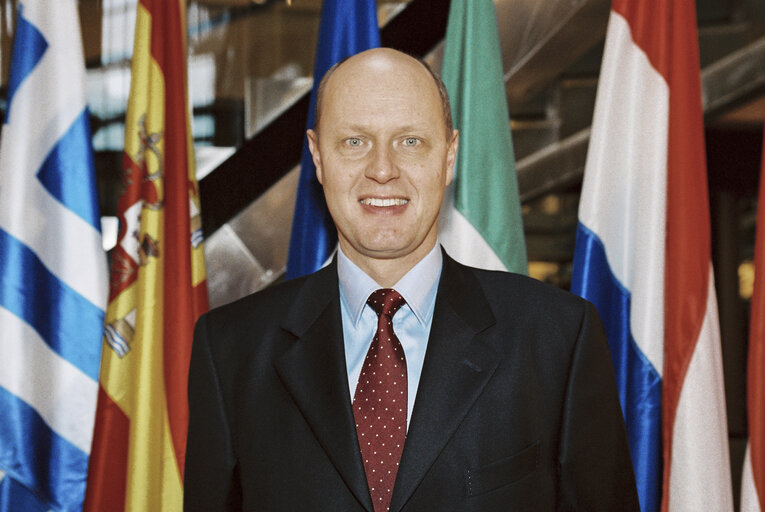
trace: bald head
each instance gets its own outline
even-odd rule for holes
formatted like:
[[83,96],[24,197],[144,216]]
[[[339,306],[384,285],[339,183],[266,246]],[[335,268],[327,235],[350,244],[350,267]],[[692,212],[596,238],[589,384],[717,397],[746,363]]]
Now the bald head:
[[[437,95],[443,117],[447,139],[451,137],[453,129],[448,93],[442,80],[426,62],[390,48],[375,48],[357,54],[340,61],[330,68],[323,77],[318,88],[316,101],[314,130],[319,133],[325,93],[329,87],[348,87],[350,80],[361,78],[358,73],[391,73],[395,76],[401,73],[424,74],[432,83],[432,87],[426,87],[422,94],[435,93]],[[333,75],[340,74],[339,78]]]

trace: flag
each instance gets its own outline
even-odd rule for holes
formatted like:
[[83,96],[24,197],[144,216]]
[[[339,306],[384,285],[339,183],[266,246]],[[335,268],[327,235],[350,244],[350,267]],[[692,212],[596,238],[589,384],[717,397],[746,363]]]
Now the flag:
[[765,499],[765,375],[762,370],[765,366],[765,282],[765,231],[765,140],[764,140],[757,215],[754,261],[755,274],[753,294],[751,300],[747,379],[748,383],[747,399],[749,437],[742,475],[741,500],[740,512],[759,512],[764,509]]
[[[336,229],[327,209],[322,188],[315,175],[315,167],[305,139],[303,147],[299,180],[288,255],[286,278],[290,279],[311,273],[322,267],[334,252],[337,241]],[[357,53],[380,45],[380,39],[375,0],[323,0],[318,40],[314,68],[314,82],[310,100],[307,129],[313,129],[317,90],[321,79],[334,64]]]
[[719,327],[711,261],[710,226],[695,6],[692,0],[614,0],[610,15],[581,197],[571,290],[596,304],[607,331],[643,511],[733,510]]
[[0,511],[80,510],[83,502],[97,396],[100,348],[107,291],[106,255],[102,248],[98,202],[85,85],[85,67],[76,0],[26,0],[19,3],[8,88],[6,117],[0,141],[0,364],[0,471],[6,475],[0,481]]
[[454,127],[460,131],[454,181],[446,194],[439,222],[439,239],[449,254],[465,264],[483,268],[527,273],[527,259],[504,80],[495,8],[492,0],[451,0],[441,76],[449,93]]
[[184,0],[140,0],[138,4],[129,102],[126,115],[122,194],[118,202],[119,238],[111,258],[109,304],[107,308],[98,404],[85,510],[173,511],[181,509],[188,409],[186,391],[194,322],[208,308],[198,193],[190,131],[186,74],[185,5]]

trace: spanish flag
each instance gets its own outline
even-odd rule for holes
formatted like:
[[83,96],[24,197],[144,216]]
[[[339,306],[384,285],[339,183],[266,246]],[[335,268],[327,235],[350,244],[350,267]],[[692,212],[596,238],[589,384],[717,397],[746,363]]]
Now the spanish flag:
[[122,510],[167,511],[182,509],[182,487],[188,413],[186,389],[194,322],[208,308],[200,217],[200,207],[189,126],[186,72],[185,0],[140,0],[138,4],[129,103],[127,107],[123,161],[123,190],[118,204],[120,227],[118,243],[111,256],[110,293],[106,315],[97,412],[84,511]]

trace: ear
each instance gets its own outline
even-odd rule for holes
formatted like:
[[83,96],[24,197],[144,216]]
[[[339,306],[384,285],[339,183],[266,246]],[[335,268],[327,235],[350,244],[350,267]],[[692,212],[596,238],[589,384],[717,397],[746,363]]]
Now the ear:
[[309,148],[316,171],[316,177],[320,184],[323,184],[323,171],[322,169],[320,152],[319,148],[318,135],[312,128],[306,131]]
[[451,139],[448,143],[446,161],[446,186],[450,185],[454,177],[454,167],[455,165],[459,142],[459,132],[455,129],[452,133]]

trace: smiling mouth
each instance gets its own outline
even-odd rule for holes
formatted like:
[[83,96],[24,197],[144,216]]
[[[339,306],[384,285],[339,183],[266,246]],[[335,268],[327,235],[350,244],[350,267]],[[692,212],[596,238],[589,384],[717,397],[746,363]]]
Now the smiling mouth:
[[360,204],[369,206],[382,207],[401,206],[406,204],[409,202],[407,199],[399,198],[365,198],[360,200]]

